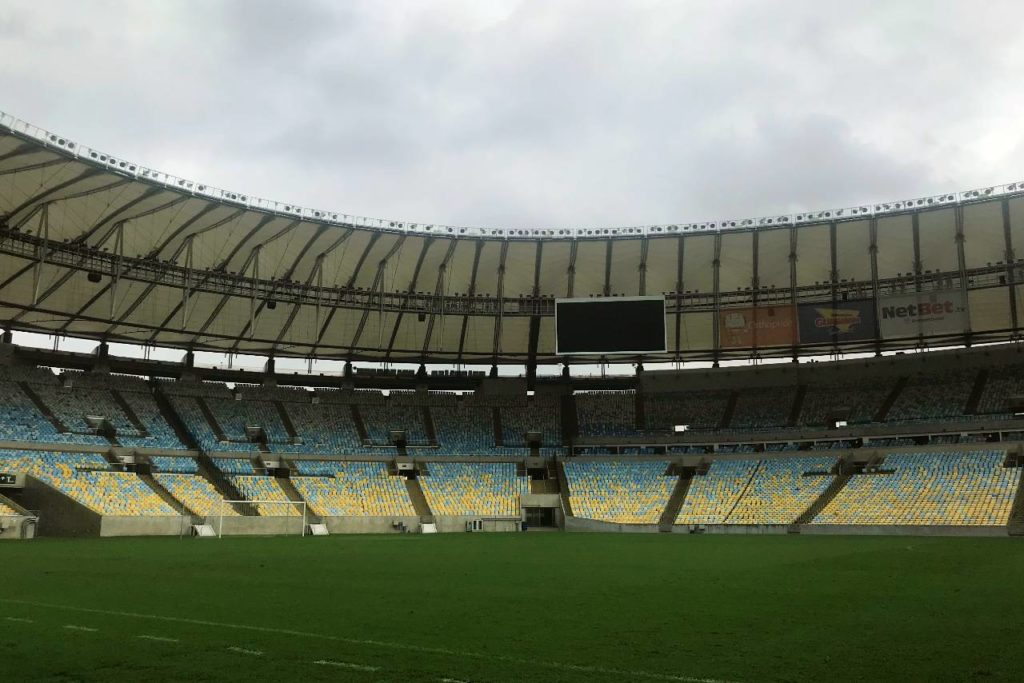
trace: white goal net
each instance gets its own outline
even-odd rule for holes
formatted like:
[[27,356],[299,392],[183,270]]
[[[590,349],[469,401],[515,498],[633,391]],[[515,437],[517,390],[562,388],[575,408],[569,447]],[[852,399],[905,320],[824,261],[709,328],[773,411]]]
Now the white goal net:
[[216,530],[218,537],[222,537],[226,532],[232,535],[259,534],[307,535],[309,520],[306,502],[271,500],[222,500],[208,518]]

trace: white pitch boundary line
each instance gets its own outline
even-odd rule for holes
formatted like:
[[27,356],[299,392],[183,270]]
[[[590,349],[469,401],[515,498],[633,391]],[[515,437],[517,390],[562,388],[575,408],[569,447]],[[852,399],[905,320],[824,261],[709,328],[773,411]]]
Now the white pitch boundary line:
[[241,654],[256,656],[262,656],[264,653],[258,650],[253,650],[235,646],[232,646],[227,648],[229,651]]
[[352,663],[327,660],[315,660],[312,664],[336,667],[369,672],[375,672],[380,670],[380,667]]
[[207,620],[80,607],[16,599],[0,598],[0,603],[12,604],[82,613],[124,617],[246,631],[299,637],[375,647],[391,650],[401,650],[469,659],[497,661],[524,666],[616,676],[627,678],[686,683],[739,683],[731,680],[667,674],[638,670],[626,670],[587,665],[579,665],[550,661],[543,661],[497,654],[454,650],[436,647],[422,646],[405,643],[353,638],[288,629],[211,621]]
[[159,636],[147,635],[138,635],[137,638],[147,640],[160,642],[175,643],[181,642],[176,638]]
[[468,683],[468,681],[464,681],[459,679],[447,678],[438,678],[439,683]]
[[12,617],[8,616],[4,618],[7,621],[21,623],[35,623],[32,619],[17,617]]
[[79,631],[86,632],[98,632],[98,629],[95,628],[69,624],[63,626],[64,629],[69,630]]

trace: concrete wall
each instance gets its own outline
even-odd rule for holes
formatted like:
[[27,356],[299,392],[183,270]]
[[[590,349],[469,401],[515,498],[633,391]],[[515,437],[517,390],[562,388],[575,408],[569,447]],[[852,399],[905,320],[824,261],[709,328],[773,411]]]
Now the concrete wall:
[[10,517],[0,517],[0,541],[7,540],[20,540],[34,537],[36,528],[36,523],[34,519],[26,516],[14,516]]
[[419,518],[415,516],[391,517],[373,516],[365,517],[324,517],[323,520],[331,534],[401,533],[398,529],[394,528],[393,524],[398,522],[403,523],[410,532],[418,532],[420,524]]
[[820,535],[895,535],[918,536],[954,536],[997,537],[1008,536],[1008,529],[1004,526],[957,526],[937,525],[933,526],[917,525],[818,525],[810,524],[798,526],[799,534]]
[[9,491],[9,496],[25,509],[42,511],[36,532],[41,536],[96,537],[101,535],[101,516],[41,481],[29,475],[25,480],[25,488],[16,494]]
[[501,519],[487,518],[480,515],[461,515],[459,516],[435,516],[438,532],[445,533],[466,532],[466,523],[472,520],[483,519],[483,532],[512,532],[519,531],[520,518],[510,519]]
[[632,533],[658,533],[658,526],[654,524],[649,525],[639,524],[623,524],[578,517],[566,516],[564,522],[564,530],[568,532],[601,532]]
[[302,516],[280,517],[259,517],[255,516],[229,517],[224,517],[222,526],[222,518],[215,516],[206,517],[206,523],[211,525],[216,533],[223,529],[223,535],[300,535],[302,531]]
[[174,516],[168,517],[140,517],[118,516],[101,516],[99,535],[103,537],[134,536],[167,536],[190,535],[191,531],[191,518]]

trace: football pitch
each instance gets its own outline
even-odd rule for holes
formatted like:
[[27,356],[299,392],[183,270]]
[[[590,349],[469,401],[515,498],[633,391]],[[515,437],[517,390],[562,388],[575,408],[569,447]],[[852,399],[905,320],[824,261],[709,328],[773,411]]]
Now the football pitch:
[[1024,540],[967,538],[640,535],[523,533],[297,538],[40,540],[0,544],[0,679],[23,681],[381,681],[442,683],[516,681],[642,681],[1024,680]]

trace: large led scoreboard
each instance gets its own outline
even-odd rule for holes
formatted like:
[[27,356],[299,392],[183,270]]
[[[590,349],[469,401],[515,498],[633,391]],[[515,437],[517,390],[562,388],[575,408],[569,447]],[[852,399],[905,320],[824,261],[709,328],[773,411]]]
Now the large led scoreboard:
[[602,356],[619,354],[634,355],[665,353],[667,349],[666,330],[665,299],[661,296],[644,297],[616,297],[555,299],[556,353],[560,355],[597,355]]

